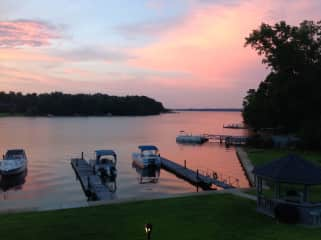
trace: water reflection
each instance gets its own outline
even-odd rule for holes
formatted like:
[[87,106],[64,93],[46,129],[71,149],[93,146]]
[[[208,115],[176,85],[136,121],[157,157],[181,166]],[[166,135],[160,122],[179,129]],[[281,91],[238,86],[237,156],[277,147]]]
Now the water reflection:
[[139,167],[133,162],[132,166],[136,171],[138,175],[138,181],[140,184],[151,183],[157,183],[159,179],[160,175],[160,167],[153,166],[142,168]]
[[117,180],[116,182],[117,177],[115,176],[111,177],[101,177],[101,180],[103,184],[107,187],[110,192],[115,193],[117,190]]
[[6,193],[8,201],[0,201],[0,210],[15,206],[23,207],[27,205],[50,205],[58,202],[65,203],[76,201],[86,201],[86,197],[81,188],[70,165],[70,158],[83,151],[86,159],[92,158],[92,149],[100,149],[109,148],[117,150],[118,155],[117,170],[117,182],[109,181],[105,182],[110,188],[116,190],[117,198],[130,198],[156,194],[175,194],[195,191],[195,187],[172,174],[162,170],[156,184],[138,184],[137,177],[139,182],[142,175],[145,183],[145,176],[157,177],[150,174],[141,174],[132,168],[132,152],[139,146],[147,143],[159,146],[162,151],[161,155],[181,165],[186,161],[187,167],[193,170],[202,169],[210,169],[220,174],[240,178],[240,187],[248,187],[248,182],[235,153],[234,146],[226,149],[223,144],[208,142],[201,145],[178,145],[175,140],[179,131],[183,129],[190,133],[197,134],[209,133],[227,135],[246,135],[246,130],[222,128],[223,124],[242,121],[241,113],[229,112],[183,112],[178,114],[165,114],[157,116],[139,117],[67,117],[47,118],[37,117],[33,118],[21,117],[0,118],[0,153],[5,149],[23,147],[28,153],[28,175],[22,189],[16,191],[9,187]]
[[5,192],[9,190],[21,190],[25,182],[25,181],[27,174],[27,168],[26,170],[18,174],[14,175],[0,175],[0,190],[3,192]]

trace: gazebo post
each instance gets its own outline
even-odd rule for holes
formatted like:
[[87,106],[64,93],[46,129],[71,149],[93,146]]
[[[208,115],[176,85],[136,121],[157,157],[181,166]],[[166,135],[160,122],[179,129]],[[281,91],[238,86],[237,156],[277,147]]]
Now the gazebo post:
[[275,181],[275,198],[278,199],[280,198],[280,182]]
[[304,193],[303,200],[304,202],[308,202],[309,198],[309,186],[308,185],[304,185]]
[[258,176],[256,176],[256,183],[257,187],[256,185],[257,192],[257,196],[261,195],[262,193],[262,178]]

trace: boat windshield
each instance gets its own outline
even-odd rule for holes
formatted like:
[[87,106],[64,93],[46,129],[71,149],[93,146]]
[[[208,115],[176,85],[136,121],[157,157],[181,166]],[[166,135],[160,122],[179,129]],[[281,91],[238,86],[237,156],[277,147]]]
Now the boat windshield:
[[157,155],[158,151],[154,150],[144,150],[146,151],[142,151],[142,155],[146,156],[150,156]]
[[8,160],[17,159],[25,158],[25,154],[23,150],[8,150],[5,156],[4,155],[4,160]]
[[111,156],[100,156],[98,160],[100,162],[98,163],[104,164],[109,163],[113,163],[115,162],[115,158]]

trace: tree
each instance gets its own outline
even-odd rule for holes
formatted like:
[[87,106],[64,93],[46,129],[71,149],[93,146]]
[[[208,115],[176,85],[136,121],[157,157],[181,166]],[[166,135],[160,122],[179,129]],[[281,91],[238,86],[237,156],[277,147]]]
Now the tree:
[[[249,90],[243,102],[243,116],[246,123],[256,128],[281,128],[287,132],[302,134],[303,139],[308,134],[311,139],[311,130],[307,126],[313,122],[318,128],[321,124],[321,61],[321,22],[304,21],[298,26],[291,26],[282,21],[273,26],[263,23],[259,29],[253,31],[246,39],[245,46],[250,46],[257,51],[259,55],[263,56],[262,62],[271,70],[267,77],[259,86],[257,90],[253,89]],[[321,142],[320,137],[316,136],[312,138],[317,139]]]
[[112,114],[113,115],[145,115],[158,114],[166,111],[161,102],[158,102],[153,99],[143,96],[127,96],[125,97],[111,96],[104,94],[96,94],[92,95],[86,94],[78,94],[74,95],[68,94],[64,94],[60,92],[47,93],[38,95],[34,93],[24,95],[20,93],[10,92],[11,93],[0,92],[0,113],[31,115],[40,115],[44,116],[48,115],[63,116],[90,116],[88,115],[100,116]]

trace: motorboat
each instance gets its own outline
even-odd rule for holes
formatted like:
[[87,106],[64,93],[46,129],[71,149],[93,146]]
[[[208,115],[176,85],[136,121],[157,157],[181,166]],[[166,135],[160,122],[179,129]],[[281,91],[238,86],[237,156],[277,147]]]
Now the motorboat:
[[4,156],[2,161],[0,161],[0,174],[3,175],[15,175],[21,173],[26,170],[27,166],[27,158],[24,150],[22,149],[11,149],[13,150],[8,150]]
[[156,146],[150,145],[142,145],[138,147],[140,151],[140,152],[132,154],[133,164],[141,168],[144,168],[152,166],[155,167],[160,167],[161,163],[161,159],[158,148]]
[[112,180],[116,178],[117,174],[116,164],[117,162],[117,157],[116,153],[112,150],[96,150],[95,153],[95,158],[94,160],[90,160],[90,163],[93,168],[94,172],[101,177],[106,177]]
[[185,133],[184,131],[180,131],[180,133],[176,138],[176,142],[181,143],[199,144],[201,144],[209,140],[205,137],[201,135],[194,135]]

